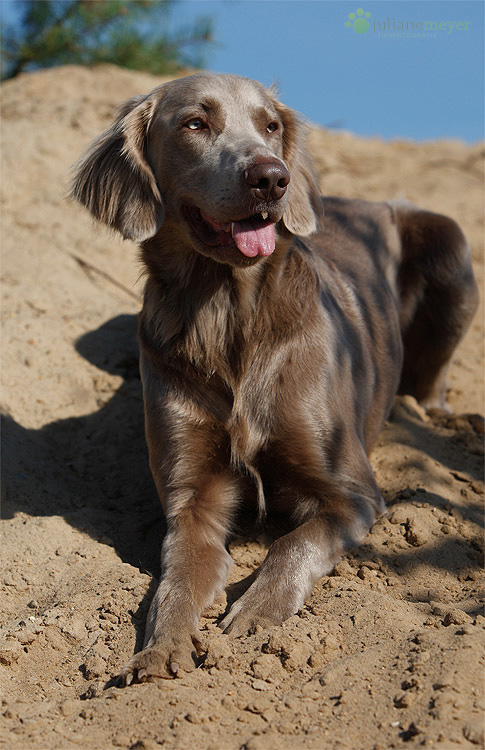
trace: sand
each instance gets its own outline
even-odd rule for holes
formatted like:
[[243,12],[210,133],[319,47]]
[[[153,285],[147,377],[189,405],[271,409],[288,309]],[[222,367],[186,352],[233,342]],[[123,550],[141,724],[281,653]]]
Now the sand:
[[[3,473],[0,680],[0,748],[22,749],[191,748],[195,750],[386,750],[390,748],[477,748],[484,743],[482,535],[483,517],[483,310],[482,306],[452,362],[449,397],[452,417],[431,420],[409,396],[399,400],[371,458],[389,509],[364,542],[317,584],[305,607],[282,626],[231,641],[216,625],[226,603],[222,597],[201,618],[207,655],[197,670],[179,679],[121,689],[115,684],[120,668],[141,642],[146,611],[159,571],[159,549],[164,527],[160,507],[150,476],[143,433],[141,386],[137,368],[136,319],[142,286],[136,247],[94,224],[83,209],[65,200],[70,167],[90,141],[110,122],[117,104],[132,95],[147,92],[164,80],[107,66],[95,68],[67,67],[21,76],[2,85],[2,165]],[[467,145],[457,141],[416,142],[357,138],[351,134],[313,129],[310,140],[324,193],[372,199],[405,198],[458,219],[472,246],[476,274],[483,290],[483,144]],[[263,560],[270,537],[265,534],[230,544],[235,563],[231,581],[238,582]]]

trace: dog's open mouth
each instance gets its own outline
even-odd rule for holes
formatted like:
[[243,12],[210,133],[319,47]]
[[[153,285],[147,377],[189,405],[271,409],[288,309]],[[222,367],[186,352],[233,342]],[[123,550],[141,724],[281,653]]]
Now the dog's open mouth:
[[194,206],[184,206],[184,213],[192,230],[203,244],[213,248],[233,246],[241,253],[248,258],[271,255],[275,249],[274,224],[270,219],[267,212],[255,214],[243,220],[228,222],[219,222],[209,216],[203,211]]

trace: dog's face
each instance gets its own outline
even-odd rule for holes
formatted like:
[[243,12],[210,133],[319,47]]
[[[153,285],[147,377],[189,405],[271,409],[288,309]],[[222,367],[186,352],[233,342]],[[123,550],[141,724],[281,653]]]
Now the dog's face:
[[251,264],[275,251],[275,227],[281,220],[290,233],[306,236],[316,230],[320,202],[317,187],[302,146],[301,125],[295,113],[278,102],[273,93],[254,81],[236,76],[202,73],[168,83],[155,89],[149,96],[133,99],[125,105],[111,129],[101,136],[81,162],[73,187],[73,195],[90,209],[98,219],[119,230],[127,238],[145,240],[155,235],[164,223],[170,225],[187,246],[218,261],[238,266]]
[[[188,240],[203,254],[236,261],[268,255],[274,250],[274,224],[280,221],[287,206],[290,176],[284,160],[283,136],[284,130],[283,118],[261,86],[245,79],[232,79],[201,75],[186,79],[162,90],[148,130],[148,156],[164,199],[167,215],[174,218],[186,231]],[[180,104],[181,92],[184,104]]]

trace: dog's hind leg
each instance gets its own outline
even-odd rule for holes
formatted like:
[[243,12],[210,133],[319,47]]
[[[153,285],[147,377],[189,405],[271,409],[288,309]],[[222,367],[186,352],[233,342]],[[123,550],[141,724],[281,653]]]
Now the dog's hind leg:
[[478,291],[472,270],[470,249],[460,228],[452,219],[404,203],[392,204],[401,237],[402,255],[397,279],[401,327],[404,346],[404,361],[399,393],[412,395],[427,408],[446,408],[446,375],[452,354],[466,332],[475,313],[478,302]]

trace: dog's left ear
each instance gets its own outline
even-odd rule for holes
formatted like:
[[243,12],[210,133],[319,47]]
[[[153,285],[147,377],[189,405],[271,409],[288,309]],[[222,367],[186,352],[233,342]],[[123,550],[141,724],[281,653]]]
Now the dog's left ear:
[[305,147],[304,130],[305,126],[295,111],[280,103],[274,95],[274,91],[270,90],[269,95],[283,122],[283,137],[284,159],[290,173],[290,182],[288,186],[288,204],[283,216],[283,222],[288,230],[295,235],[308,236],[315,232],[323,212],[323,204],[317,179],[312,167],[310,156]]
[[131,99],[122,106],[115,121],[110,128],[97,139],[75,167],[75,174],[71,188],[71,196],[85,206],[101,222],[120,232],[125,239],[143,241],[155,235],[163,222],[165,210],[156,180],[146,156],[146,135],[155,104],[151,96]]

